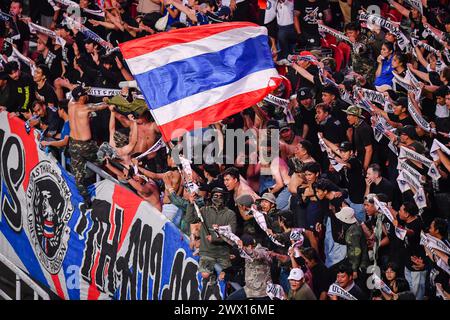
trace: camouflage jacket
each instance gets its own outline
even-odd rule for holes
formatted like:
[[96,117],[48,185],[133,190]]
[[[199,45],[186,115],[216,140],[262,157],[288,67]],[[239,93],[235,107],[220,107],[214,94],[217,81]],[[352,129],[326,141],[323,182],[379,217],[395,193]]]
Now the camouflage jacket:
[[365,269],[368,267],[369,263],[368,249],[365,235],[361,226],[357,223],[355,223],[350,226],[346,232],[345,236],[345,240],[347,247],[347,257],[352,267],[353,271],[357,271],[360,269]]
[[378,37],[371,33],[366,34],[368,35],[360,35],[357,40],[358,45],[354,47],[351,51],[351,62],[353,71],[365,77],[369,83],[373,82],[375,78],[375,74],[377,66],[376,60],[378,55],[380,51],[381,45]]
[[246,259],[245,266],[245,284],[244,289],[248,298],[253,298],[262,297],[266,296],[266,290],[267,284],[271,279],[271,259],[268,252],[268,249],[258,244],[253,250],[251,256],[253,260]]

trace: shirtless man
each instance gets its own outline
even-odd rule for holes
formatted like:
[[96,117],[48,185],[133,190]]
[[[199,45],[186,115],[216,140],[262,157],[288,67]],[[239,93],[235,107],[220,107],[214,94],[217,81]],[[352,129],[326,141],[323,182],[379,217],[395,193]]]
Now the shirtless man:
[[295,135],[295,133],[291,127],[287,123],[283,125],[282,125],[280,129],[280,151],[281,157],[285,162],[295,154],[297,144],[301,141],[303,140],[303,138],[299,136]]
[[71,162],[72,172],[75,177],[76,184],[79,191],[82,196],[87,207],[90,207],[90,199],[87,188],[87,182],[85,181],[86,171],[86,161],[97,162],[97,147],[96,142],[92,139],[89,118],[91,112],[102,110],[108,108],[108,104],[94,106],[96,105],[87,104],[88,100],[88,96],[86,90],[79,86],[72,90],[73,101],[69,102],[68,108],[69,116],[70,133],[69,144],[69,151],[71,158]]
[[[167,156],[167,162],[169,167],[169,171],[162,173],[155,173],[151,171],[147,170],[142,167],[138,165],[138,160],[134,159],[131,160],[133,164],[138,166],[138,170],[147,177],[151,179],[156,180],[171,181],[170,185],[165,184],[165,190],[173,189],[177,195],[182,195],[183,189],[182,183],[182,179],[181,175],[176,166],[174,160],[169,153]],[[172,204],[168,194],[170,194],[167,190],[164,194],[162,210],[162,213],[176,224],[177,224],[179,218],[181,213],[178,207]]]
[[[160,132],[156,123],[151,116],[150,111],[145,111],[136,121],[138,130],[137,133],[137,142],[132,151],[131,154],[139,153],[143,153],[146,151],[156,143],[158,139],[158,135]],[[116,111],[115,115],[116,119],[125,127],[129,127],[133,124],[129,119]],[[155,157],[157,153],[154,152],[147,155],[145,159],[151,159]]]
[[233,196],[235,201],[239,197],[244,194],[249,194],[255,200],[259,198],[259,197],[253,190],[245,181],[241,179],[238,169],[232,167],[225,170],[223,176],[225,185],[228,191],[234,191]]

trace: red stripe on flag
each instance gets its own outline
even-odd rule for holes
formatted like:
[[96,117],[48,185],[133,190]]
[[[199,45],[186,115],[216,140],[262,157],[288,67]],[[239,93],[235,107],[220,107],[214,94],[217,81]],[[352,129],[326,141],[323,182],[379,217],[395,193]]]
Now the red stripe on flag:
[[37,146],[34,136],[34,129],[31,129],[29,134],[26,133],[25,126],[25,122],[19,118],[15,116],[13,117],[9,117],[12,114],[8,114],[8,119],[9,124],[11,133],[19,136],[23,144],[24,150],[22,151],[26,152],[24,159],[25,163],[25,174],[23,182],[23,186],[26,191],[29,182],[30,174],[31,170],[36,166],[39,161]]
[[52,280],[55,286],[55,288],[57,293],[60,298],[65,300],[65,296],[61,286],[60,280],[57,274],[55,275],[51,275]]
[[92,267],[91,272],[91,282],[89,286],[87,299],[90,300],[97,300],[100,295],[100,293],[96,286],[96,272],[99,264],[100,254],[101,253],[97,252],[95,257],[94,264]]
[[225,23],[197,26],[173,30],[153,35],[119,44],[120,49],[124,58],[125,59],[129,59],[167,47],[174,45],[187,43],[198,40],[226,31],[239,28],[248,27],[260,27],[254,23],[244,22],[231,22],[229,23]]
[[160,126],[159,128],[162,134],[163,138],[166,142],[181,136],[186,132],[178,129],[184,129],[187,131],[194,129],[194,121],[201,121],[201,127],[203,128],[209,125],[217,122],[227,117],[237,113],[256,103],[261,101],[264,97],[277,87],[281,82],[281,78],[272,78],[272,80],[276,82],[276,85],[234,96],[231,98],[219,103],[195,112]]
[[123,215],[123,220],[121,233],[119,242],[118,247],[119,252],[130,227],[132,223],[134,217],[139,206],[143,200],[139,197],[128,190],[117,185],[114,186],[114,192],[112,197],[112,201],[124,210]]

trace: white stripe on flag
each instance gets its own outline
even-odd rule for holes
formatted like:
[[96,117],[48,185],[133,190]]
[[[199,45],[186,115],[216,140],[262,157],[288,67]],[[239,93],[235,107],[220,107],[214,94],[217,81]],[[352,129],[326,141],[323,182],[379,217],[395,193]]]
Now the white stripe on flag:
[[[270,85],[268,79],[279,76],[276,69],[267,69],[253,73],[233,83],[196,94],[177,101],[162,107],[152,110],[154,117],[158,122],[160,126],[180,118],[222,102],[235,96],[266,88]],[[221,100],[217,98],[221,96]]]
[[262,35],[267,35],[267,29],[263,27],[244,27],[229,30],[204,38],[195,41],[168,46],[152,52],[128,59],[126,61],[131,71],[135,75],[144,73],[165,65],[177,61],[191,58],[199,55],[216,52],[236,45],[249,39]]

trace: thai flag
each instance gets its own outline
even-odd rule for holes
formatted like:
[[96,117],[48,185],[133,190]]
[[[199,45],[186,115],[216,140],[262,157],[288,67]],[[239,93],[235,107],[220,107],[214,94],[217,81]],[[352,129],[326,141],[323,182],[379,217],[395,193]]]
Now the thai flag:
[[179,29],[154,35],[120,44],[120,49],[146,100],[165,141],[173,139],[194,128],[194,121],[202,121],[201,126],[204,127],[223,119],[257,103],[278,86],[281,81],[274,66],[266,28],[245,22],[232,22]]

